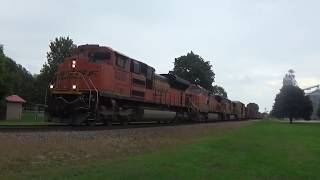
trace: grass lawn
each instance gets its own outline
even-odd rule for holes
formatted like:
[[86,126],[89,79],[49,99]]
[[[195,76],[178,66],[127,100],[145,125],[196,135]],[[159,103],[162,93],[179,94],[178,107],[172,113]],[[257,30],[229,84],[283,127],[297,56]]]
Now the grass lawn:
[[318,179],[320,175],[318,168],[320,164],[320,124],[290,124],[286,123],[261,121],[263,122],[253,122],[252,124],[230,132],[214,136],[205,136],[190,144],[184,144],[175,148],[137,155],[111,159],[104,159],[96,160],[83,163],[79,162],[32,169],[27,168],[21,171],[8,174],[6,178],[15,178],[22,177],[26,179],[34,178],[53,179]]
[[2,120],[0,121],[0,125],[35,125],[48,124],[45,120],[45,119],[43,115],[40,115],[34,112],[24,112],[22,115],[21,119],[15,120]]

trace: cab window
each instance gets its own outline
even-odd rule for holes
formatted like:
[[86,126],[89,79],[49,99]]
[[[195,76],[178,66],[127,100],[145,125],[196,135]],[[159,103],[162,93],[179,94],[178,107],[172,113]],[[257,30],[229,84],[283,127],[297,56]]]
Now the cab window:
[[150,67],[149,66],[147,70],[147,74],[146,78],[148,79],[152,79],[154,74],[154,69]]
[[104,63],[111,58],[111,53],[109,52],[92,52],[94,53],[90,53],[88,54],[90,61],[90,62],[97,63]]
[[123,56],[119,56],[118,54],[116,61],[116,65],[121,68],[125,68],[127,60],[128,59]]

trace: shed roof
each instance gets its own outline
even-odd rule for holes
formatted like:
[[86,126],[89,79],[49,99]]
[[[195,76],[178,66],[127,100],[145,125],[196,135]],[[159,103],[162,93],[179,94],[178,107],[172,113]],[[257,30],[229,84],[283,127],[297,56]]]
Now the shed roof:
[[320,96],[320,89],[316,89],[315,91],[308,93],[307,94],[307,95],[312,96]]
[[6,99],[7,102],[20,103],[25,103],[26,101],[17,95],[13,95],[6,97]]

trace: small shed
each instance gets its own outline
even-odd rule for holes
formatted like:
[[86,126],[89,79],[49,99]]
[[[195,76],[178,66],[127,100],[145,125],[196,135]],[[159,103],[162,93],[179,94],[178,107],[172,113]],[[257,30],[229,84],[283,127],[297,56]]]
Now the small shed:
[[7,108],[6,113],[6,120],[12,120],[21,119],[22,112],[23,108],[22,109],[22,104],[26,102],[26,101],[17,95],[14,95],[6,97]]

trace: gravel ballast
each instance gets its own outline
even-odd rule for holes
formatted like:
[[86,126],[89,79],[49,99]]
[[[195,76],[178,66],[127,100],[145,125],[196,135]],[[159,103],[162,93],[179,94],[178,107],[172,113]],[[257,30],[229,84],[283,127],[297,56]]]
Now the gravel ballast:
[[0,139],[1,145],[0,152],[3,156],[0,156],[0,171],[25,166],[42,166],[57,163],[57,164],[71,161],[75,162],[103,158],[105,159],[119,157],[123,157],[136,154],[156,151],[160,149],[167,149],[174,148],[179,145],[195,142],[198,139],[205,136],[219,134],[233,130],[246,125],[251,121],[241,121],[239,122],[226,122],[186,125],[180,126],[172,126],[145,128],[109,130],[90,131],[32,132],[0,132]]

